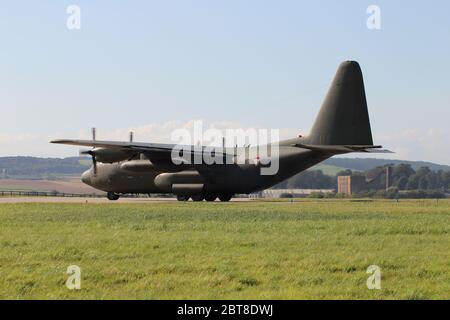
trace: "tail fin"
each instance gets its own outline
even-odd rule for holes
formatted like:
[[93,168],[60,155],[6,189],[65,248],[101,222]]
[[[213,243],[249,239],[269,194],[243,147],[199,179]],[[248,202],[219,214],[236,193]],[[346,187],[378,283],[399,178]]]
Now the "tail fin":
[[373,145],[372,137],[362,74],[359,64],[354,61],[346,61],[340,65],[310,133],[307,139],[309,145]]

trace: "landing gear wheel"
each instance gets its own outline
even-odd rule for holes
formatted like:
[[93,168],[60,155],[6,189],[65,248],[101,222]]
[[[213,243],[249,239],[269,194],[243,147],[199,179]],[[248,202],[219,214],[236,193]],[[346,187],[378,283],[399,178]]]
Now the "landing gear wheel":
[[120,197],[121,196],[113,192],[107,192],[107,199],[113,201],[118,200]]
[[188,201],[190,197],[185,195],[177,195],[177,200],[180,201]]
[[205,200],[209,202],[212,202],[216,200],[217,196],[215,195],[205,195]]
[[220,201],[225,202],[227,202],[231,200],[232,196],[233,195],[225,194],[221,194],[223,195],[219,195],[219,197]]
[[194,202],[199,202],[204,200],[204,196],[202,195],[195,195],[191,196],[191,197]]

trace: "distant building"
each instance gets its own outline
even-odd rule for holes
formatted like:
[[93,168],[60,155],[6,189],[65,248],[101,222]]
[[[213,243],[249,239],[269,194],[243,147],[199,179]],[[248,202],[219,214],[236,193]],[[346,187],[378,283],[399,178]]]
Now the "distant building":
[[338,176],[337,179],[337,192],[341,194],[349,194],[349,196],[352,192],[351,184],[352,182],[352,177],[350,176]]
[[351,195],[349,194],[360,192],[361,190],[365,190],[367,187],[367,183],[368,183],[363,175],[355,175],[351,176],[338,176],[337,179],[337,193],[346,194]]
[[386,190],[388,190],[391,185],[392,173],[392,167],[388,166],[386,166]]

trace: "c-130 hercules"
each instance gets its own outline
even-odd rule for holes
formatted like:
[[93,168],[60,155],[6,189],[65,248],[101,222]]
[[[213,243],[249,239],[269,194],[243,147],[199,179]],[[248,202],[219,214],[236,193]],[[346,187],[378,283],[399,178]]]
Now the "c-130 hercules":
[[[107,192],[107,199],[118,200],[121,194],[134,193],[174,193],[179,201],[187,201],[190,197],[194,201],[213,201],[218,198],[222,201],[228,201],[236,194],[247,194],[268,188],[335,155],[359,152],[389,152],[373,144],[362,74],[359,64],[354,61],[344,61],[339,67],[309,135],[278,142],[278,172],[272,175],[261,175],[259,162],[211,164],[175,164],[172,160],[172,151],[176,145],[166,144],[106,141],[92,140],[53,140],[52,143],[94,147],[84,153],[92,156],[93,164],[92,168],[82,174],[81,180],[88,185]],[[225,148],[218,152],[225,157],[234,157],[249,151],[244,148]],[[193,145],[191,151],[190,157],[194,155],[195,149]],[[255,145],[252,149],[259,148]]]

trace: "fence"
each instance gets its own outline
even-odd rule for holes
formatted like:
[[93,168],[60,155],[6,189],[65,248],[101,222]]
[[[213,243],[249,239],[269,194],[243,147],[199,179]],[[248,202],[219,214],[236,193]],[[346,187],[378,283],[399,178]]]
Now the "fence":
[[[8,190],[4,191],[0,191],[0,197],[60,197],[66,197],[89,198],[101,198],[106,197],[106,193],[104,194],[86,194],[68,193],[52,191],[47,192],[43,191],[13,191]],[[175,195],[169,194],[152,194],[151,196],[148,194],[135,194],[129,193],[131,194],[120,194],[120,198],[135,198],[158,197],[171,198]]]
[[106,195],[96,194],[86,194],[66,193],[58,192],[50,191],[52,192],[32,191],[0,191],[0,197],[10,196],[11,197],[15,196],[18,197],[27,197],[25,196],[34,197],[87,197],[94,198],[103,197]]

